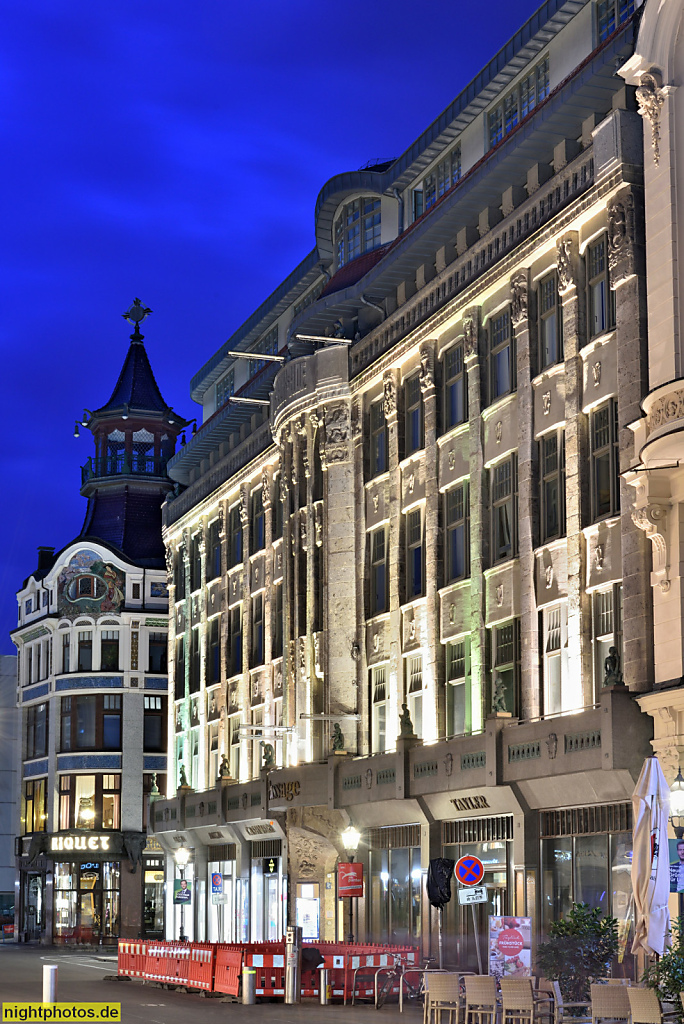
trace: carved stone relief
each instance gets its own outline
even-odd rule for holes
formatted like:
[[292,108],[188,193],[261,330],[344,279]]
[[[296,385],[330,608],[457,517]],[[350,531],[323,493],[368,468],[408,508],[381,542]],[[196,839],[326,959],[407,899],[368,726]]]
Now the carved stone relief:
[[325,409],[325,431],[326,435],[325,454],[327,463],[343,462],[350,458],[349,442],[350,438],[350,420],[348,408],[344,404]]
[[550,414],[551,404],[551,392],[549,391],[542,394],[542,405],[543,415],[547,416]]
[[420,384],[421,392],[425,393],[434,386],[434,373],[433,358],[434,354],[430,345],[423,345],[420,349]]
[[655,503],[650,503],[636,509],[632,513],[632,520],[638,528],[645,532],[652,544],[653,570],[651,579],[652,585],[658,585],[663,593],[667,593],[670,589],[669,572],[665,533],[667,522],[667,506]]
[[383,404],[384,414],[387,419],[396,412],[397,408],[396,382],[394,373],[391,371],[386,371],[383,377]]
[[478,319],[475,313],[468,313],[463,318],[464,354],[465,359],[469,359],[477,357],[478,351]]
[[631,192],[625,192],[613,199],[608,205],[608,251],[611,282],[614,285],[626,279],[635,273],[635,231],[634,198]]
[[514,325],[518,325],[528,317],[528,276],[526,271],[521,271],[511,278],[511,318]]
[[561,295],[566,292],[576,285],[576,270],[578,254],[577,240],[571,237],[567,237],[560,240],[557,245],[557,269],[559,285],[559,291]]
[[659,144],[660,140],[660,113],[666,96],[651,73],[646,73],[641,76],[641,84],[636,90],[636,98],[641,116],[650,123],[651,131],[651,140],[655,166],[659,166],[660,154]]

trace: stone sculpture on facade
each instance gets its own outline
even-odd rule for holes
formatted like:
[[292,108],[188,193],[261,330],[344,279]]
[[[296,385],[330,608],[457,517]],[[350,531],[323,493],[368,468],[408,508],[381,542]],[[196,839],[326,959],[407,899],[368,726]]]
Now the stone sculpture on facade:
[[620,657],[617,648],[613,646],[609,648],[609,653],[605,659],[604,664],[604,675],[603,686],[605,687],[624,684],[623,675],[620,669]]
[[273,745],[262,741],[261,743],[262,751],[262,769],[267,770],[274,768],[276,766],[275,761],[275,753]]
[[492,706],[493,713],[507,713],[508,711],[505,684],[503,680],[500,676],[496,676],[493,683]]
[[335,723],[333,728],[332,743],[332,749],[336,752],[343,751],[345,748],[345,740],[339,723]]
[[409,710],[405,701],[402,705],[402,711],[400,717],[400,738],[416,738]]

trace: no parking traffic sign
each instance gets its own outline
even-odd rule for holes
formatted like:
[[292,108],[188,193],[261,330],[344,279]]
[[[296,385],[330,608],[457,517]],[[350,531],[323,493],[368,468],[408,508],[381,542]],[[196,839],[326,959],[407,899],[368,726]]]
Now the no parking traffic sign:
[[484,876],[484,866],[481,860],[474,856],[469,856],[460,857],[455,866],[455,876],[461,885],[472,887],[478,885],[482,880]]

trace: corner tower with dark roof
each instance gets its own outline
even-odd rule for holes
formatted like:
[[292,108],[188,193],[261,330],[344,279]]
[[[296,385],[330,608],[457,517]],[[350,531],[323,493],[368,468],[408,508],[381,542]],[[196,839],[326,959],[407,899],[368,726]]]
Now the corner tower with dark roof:
[[147,835],[150,798],[166,791],[168,716],[168,583],[161,529],[161,506],[173,486],[166,471],[179,432],[187,423],[164,402],[150,366],[138,326],[149,312],[137,299],[124,316],[136,326],[120,374],[110,399],[94,412],[87,410],[81,422],[95,437],[95,452],[83,467],[81,492],[89,502],[81,533],[55,554],[51,548],[39,548],[38,564],[18,592],[18,625],[11,635],[18,651],[18,700],[22,714],[21,815],[15,826],[18,884],[15,917],[16,935],[47,944],[115,944],[119,938],[161,939],[165,929],[165,868],[161,845]]
[[91,413],[83,423],[95,436],[95,453],[82,468],[82,494],[89,500],[80,539],[97,538],[121,552],[132,562],[145,567],[160,567],[164,565],[164,550],[161,531],[161,506],[166,495],[175,486],[167,474],[167,462],[174,453],[177,434],[187,423],[166,404],[157,385],[139,330],[140,323],[150,311],[137,298],[125,317],[135,324],[128,352],[114,390],[105,405]]

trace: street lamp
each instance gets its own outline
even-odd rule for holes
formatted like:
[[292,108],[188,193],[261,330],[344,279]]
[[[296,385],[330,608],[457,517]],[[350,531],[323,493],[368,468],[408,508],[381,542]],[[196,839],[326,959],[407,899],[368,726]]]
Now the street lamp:
[[[174,856],[179,869],[181,882],[185,880],[185,870],[190,858],[190,851],[182,845],[178,850],[176,850]],[[184,927],[185,901],[181,901],[180,906],[181,910],[180,925],[180,933],[179,937],[180,941],[186,941],[186,937]]]
[[[354,863],[354,858],[361,838],[361,834],[351,823],[341,834],[341,838],[350,863]],[[349,932],[348,941],[354,943],[353,924],[353,908],[352,897],[349,897]]]

